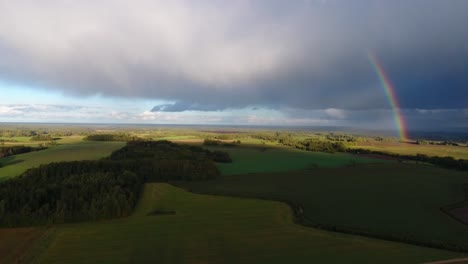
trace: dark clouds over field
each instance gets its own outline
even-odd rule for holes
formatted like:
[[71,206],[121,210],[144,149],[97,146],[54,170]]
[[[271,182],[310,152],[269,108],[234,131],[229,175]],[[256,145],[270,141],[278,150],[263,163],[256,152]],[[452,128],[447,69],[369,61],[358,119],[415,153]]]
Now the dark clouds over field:
[[468,105],[468,29],[468,1],[403,0],[347,1],[320,0],[300,1],[104,1],[66,1],[0,0],[0,80],[62,91],[72,96],[86,96],[98,94],[106,96],[168,100],[177,103],[156,105],[153,112],[178,112],[187,110],[210,111],[256,107],[280,110],[284,109],[309,110],[339,109],[349,112],[390,108],[381,85],[367,57],[369,50],[376,54],[395,85],[402,107],[406,109],[458,109],[463,116]]

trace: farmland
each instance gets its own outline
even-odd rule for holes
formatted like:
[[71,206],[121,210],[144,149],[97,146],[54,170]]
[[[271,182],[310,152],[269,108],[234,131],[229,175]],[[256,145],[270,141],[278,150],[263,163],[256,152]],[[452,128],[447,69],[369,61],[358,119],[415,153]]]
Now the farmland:
[[468,247],[468,227],[456,221],[441,211],[440,207],[464,200],[463,184],[467,183],[466,173],[436,168],[426,165],[390,163],[392,164],[369,164],[331,169],[320,168],[284,173],[264,173],[244,175],[225,176],[219,179],[203,183],[181,183],[181,185],[195,192],[248,197],[286,201],[300,205],[304,211],[304,223],[310,225],[320,225],[331,228],[339,228],[372,234],[389,238],[403,238],[408,240],[432,242],[436,244],[450,244]]
[[408,155],[424,154],[430,156],[448,156],[456,158],[464,159],[468,159],[468,147],[464,146],[457,146],[435,145],[421,145],[405,143],[397,142],[385,142],[369,140],[369,141],[360,142],[354,146],[349,146],[352,148],[360,148],[367,149],[375,151],[380,151],[399,154]]
[[299,150],[281,146],[245,145],[238,147],[212,147],[209,149],[227,151],[233,159],[233,163],[219,164],[218,165],[224,175],[242,174],[264,172],[282,172],[316,167],[331,168],[344,166],[348,166],[359,163],[384,163],[388,161],[359,157],[343,153],[335,153],[311,152]]
[[112,264],[116,263],[199,264],[258,264],[369,263],[468,264],[468,29],[468,1],[417,0],[409,1],[360,0],[238,1],[62,1],[0,0],[0,264]]
[[[459,254],[438,250],[324,231],[300,226],[293,223],[290,208],[282,203],[267,201],[192,194],[166,184],[147,184],[140,202],[132,216],[127,218],[101,222],[61,225],[55,227],[55,233],[44,252],[35,256],[38,263],[141,263],[149,262],[166,263],[300,263],[316,261],[325,262],[416,263],[460,256]],[[170,211],[176,214],[158,214],[154,212]]]
[[[384,159],[378,155],[356,155],[333,149],[315,152],[313,148],[324,142],[323,147],[335,146],[337,139],[354,137],[297,132],[293,133],[214,131],[129,129],[100,129],[94,132],[77,133],[59,137],[53,142],[31,141],[31,137],[7,137],[4,146],[48,144],[47,149],[1,158],[0,180],[13,179],[27,170],[51,162],[101,159],[121,148],[127,143],[113,140],[135,140],[132,144],[149,146],[147,150],[137,149],[133,152],[117,151],[114,155],[126,159],[126,176],[148,179],[141,195],[131,215],[118,213],[104,218],[82,217],[80,222],[51,222],[48,226],[0,229],[0,238],[15,236],[0,243],[0,263],[18,262],[61,263],[121,263],[150,262],[173,263],[230,263],[339,262],[416,263],[467,256],[452,250],[465,250],[468,246],[468,227],[442,211],[442,207],[457,205],[464,212],[464,184],[468,183],[465,172],[438,168],[431,164],[408,160]],[[85,217],[90,210],[87,205],[92,200],[79,198],[79,191],[96,190],[101,186],[101,198],[112,197],[111,188],[124,188],[126,183],[120,182],[108,187],[104,184],[92,184],[93,180],[104,179],[105,174],[61,174],[60,189],[65,196],[85,206],[66,211],[70,220],[81,212]],[[210,163],[217,176],[204,178],[203,173],[189,181],[177,173],[167,178],[161,166],[149,176],[144,171],[150,164],[178,164],[186,171],[188,167],[175,159],[170,163],[160,161],[177,157],[200,162],[206,154],[197,147],[202,147],[214,153],[228,154],[228,159],[221,163]],[[466,146],[417,145],[392,141],[375,141],[371,137],[361,141],[342,144],[348,148],[385,147],[385,151],[403,154],[395,146],[419,152],[418,147],[425,148],[426,153],[443,154],[435,149],[442,148],[459,152],[459,158],[466,154]],[[27,218],[33,212],[46,219],[59,219],[55,207],[47,205],[50,216],[44,215],[45,210],[28,195],[34,206],[10,207],[9,211]],[[50,184],[44,176],[41,181],[30,180],[27,188],[50,189]],[[180,148],[165,142],[160,143],[167,146],[160,149],[158,144],[147,140],[164,139],[189,146]],[[88,185],[73,188],[74,192],[66,191],[71,183]],[[49,171],[68,171],[65,163]],[[107,177],[118,179],[119,171],[115,171]],[[146,163],[138,163],[141,157],[148,159]],[[5,212],[0,196],[0,212]],[[43,175],[39,172],[30,171],[30,175]],[[135,174],[128,174],[128,170],[135,170]],[[204,144],[207,139],[215,144]],[[189,176],[195,173],[188,168]],[[190,156],[190,150],[198,154]],[[13,196],[21,192],[11,191]],[[21,200],[13,200],[21,206]],[[46,195],[44,199],[54,199]],[[364,143],[375,142],[368,146]]]
[[26,171],[27,169],[52,162],[82,160],[90,160],[102,158],[107,156],[112,152],[124,146],[125,142],[101,142],[81,141],[75,142],[73,141],[70,143],[55,146],[48,149],[14,156],[11,156],[0,159],[0,162],[5,166],[0,169],[0,181],[8,178],[17,176]]

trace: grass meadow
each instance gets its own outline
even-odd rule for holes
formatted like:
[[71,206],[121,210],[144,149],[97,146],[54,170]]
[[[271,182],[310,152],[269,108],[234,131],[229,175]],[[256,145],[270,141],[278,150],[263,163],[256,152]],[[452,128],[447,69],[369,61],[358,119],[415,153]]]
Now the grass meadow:
[[0,170],[0,180],[18,176],[30,168],[39,166],[39,165],[53,162],[81,160],[90,160],[102,158],[108,156],[112,152],[124,146],[125,142],[108,142],[82,141],[73,142],[52,147],[45,150],[33,152],[2,158],[0,160],[3,166]]
[[[193,194],[167,184],[146,184],[142,198],[132,217],[107,221],[54,226],[54,235],[45,241],[37,240],[48,244],[42,252],[35,252],[33,257],[37,263],[203,263],[392,263],[421,263],[427,261],[457,257],[461,254],[439,250],[319,230],[298,225],[293,223],[291,210],[286,204],[270,201]],[[155,214],[155,212],[172,211],[176,214]]]
[[189,182],[180,184],[195,192],[260,198],[293,202],[303,207],[306,224],[343,227],[389,237],[402,237],[420,241],[438,242],[460,245],[468,248],[468,227],[445,214],[439,209],[443,206],[463,201],[464,197],[463,186],[468,180],[466,173],[438,168],[426,165],[393,163],[391,164],[365,164],[352,167],[312,169],[293,172],[277,173],[266,173],[224,176],[218,179],[207,182]]
[[250,173],[269,172],[283,172],[310,168],[314,167],[331,168],[346,166],[359,163],[387,163],[392,161],[381,160],[356,156],[344,153],[332,153],[314,152],[299,150],[287,147],[279,146],[247,145],[243,145],[236,147],[210,147],[208,149],[225,151],[229,153],[233,161],[232,163],[220,163],[218,166],[224,175],[246,174]]

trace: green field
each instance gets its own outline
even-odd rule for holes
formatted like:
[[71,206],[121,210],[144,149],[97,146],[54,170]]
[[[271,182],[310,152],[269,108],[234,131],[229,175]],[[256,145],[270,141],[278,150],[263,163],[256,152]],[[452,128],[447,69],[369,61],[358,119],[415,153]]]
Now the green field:
[[198,137],[189,135],[182,135],[180,136],[166,136],[158,138],[155,138],[155,140],[165,140],[174,141],[183,140],[198,139]]
[[367,158],[359,157],[343,153],[337,153],[331,154],[329,153],[305,151],[281,146],[246,145],[238,147],[208,147],[208,149],[225,151],[229,153],[234,163],[228,163],[218,164],[224,176],[229,175],[265,172],[281,172],[304,169],[314,167],[332,168],[350,165],[354,162],[357,163],[388,163],[389,161]]
[[[147,184],[139,204],[131,217],[109,221],[54,226],[54,235],[48,239],[37,241],[46,250],[41,253],[36,252],[34,256],[38,263],[231,263],[421,263],[427,261],[457,257],[461,256],[456,253],[361,237],[323,231],[294,224],[290,209],[287,205],[278,202],[192,194],[167,184]],[[157,211],[175,211],[175,215],[151,214]]]
[[14,142],[22,142],[20,143],[29,142],[31,138],[32,137],[18,136],[16,137],[0,137],[0,140],[4,140],[7,142],[5,143]]
[[108,156],[112,152],[124,146],[125,142],[107,142],[85,141],[79,141],[78,143],[74,143],[59,145],[45,150],[33,152],[1,158],[0,161],[5,167],[0,168],[0,180],[20,175],[28,169],[33,167],[52,162],[66,161],[83,160],[92,160],[102,158]]
[[394,164],[369,164],[352,167],[329,169],[315,169],[284,173],[270,173],[228,176],[213,181],[180,183],[196,192],[253,197],[294,202],[303,206],[307,223],[351,228],[380,235],[403,237],[429,242],[443,242],[468,247],[468,227],[453,219],[440,211],[440,207],[462,201],[464,197],[462,185],[468,182],[466,173],[436,168],[425,165],[392,163]]
[[392,153],[406,155],[411,155],[424,154],[430,156],[438,156],[442,157],[447,156],[453,157],[457,159],[468,159],[468,147],[464,146],[456,146],[434,145],[422,145],[412,144],[397,142],[388,142],[371,141],[367,142],[360,142],[355,146],[348,146],[351,148],[361,148],[368,149],[374,151],[379,151]]
[[[220,146],[202,147],[229,152],[234,163],[217,163],[223,176],[216,180],[173,183],[198,193],[223,195],[225,197],[190,193],[167,184],[157,183],[147,184],[133,216],[114,220],[50,226],[45,233],[43,228],[0,229],[0,263],[8,263],[23,258],[36,260],[40,263],[269,263],[417,263],[463,256],[457,253],[311,228],[293,223],[292,209],[287,205],[273,200],[287,201],[300,205],[304,211],[304,224],[312,226],[320,224],[330,227],[342,227],[379,236],[403,238],[425,242],[452,244],[468,247],[468,227],[454,220],[440,211],[440,207],[462,201],[464,197],[462,185],[468,183],[466,173],[442,169],[426,165],[404,163],[368,158],[342,153],[309,152],[271,144],[243,144],[234,147]],[[81,136],[59,139],[59,145],[46,150],[7,157],[0,160],[5,166],[0,169],[0,180],[19,175],[29,168],[52,162],[99,159],[124,146],[125,142],[83,141]],[[188,144],[202,144],[191,141],[194,137],[168,136],[171,140],[187,140]],[[247,198],[234,198],[225,196],[242,196]]]

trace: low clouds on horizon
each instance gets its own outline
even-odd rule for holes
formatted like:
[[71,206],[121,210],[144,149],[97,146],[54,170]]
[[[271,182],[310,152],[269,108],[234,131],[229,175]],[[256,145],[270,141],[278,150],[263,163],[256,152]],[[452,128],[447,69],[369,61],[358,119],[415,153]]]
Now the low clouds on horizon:
[[[394,115],[392,109],[383,109],[370,111],[366,110],[344,110],[331,108],[323,110],[283,109],[282,111],[274,110],[264,110],[258,109],[254,111],[233,110],[229,111],[188,111],[181,115],[179,112],[149,111],[138,112],[133,109],[116,105],[115,107],[108,106],[102,107],[96,106],[49,104],[0,104],[0,121],[27,122],[37,122],[37,120],[44,120],[48,122],[85,123],[134,123],[168,124],[241,125],[258,125],[307,126],[332,126],[358,128],[362,130],[394,130]],[[404,110],[405,119],[411,123],[411,131],[439,131],[448,127],[454,131],[465,131],[468,118],[468,109],[416,109],[414,110]]]
[[395,86],[402,109],[468,109],[468,30],[467,1],[413,0],[338,1],[334,0],[284,1],[263,0],[255,1],[126,1],[122,0],[82,1],[66,1],[0,0],[0,80],[60,91],[72,96],[88,96],[98,94],[105,96],[164,100],[175,103],[154,105],[153,112],[214,111],[255,107],[285,111],[293,109],[300,111],[336,109],[358,111],[391,108],[378,78],[367,57],[370,51],[378,56]]

